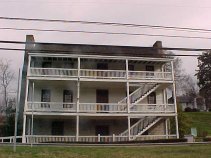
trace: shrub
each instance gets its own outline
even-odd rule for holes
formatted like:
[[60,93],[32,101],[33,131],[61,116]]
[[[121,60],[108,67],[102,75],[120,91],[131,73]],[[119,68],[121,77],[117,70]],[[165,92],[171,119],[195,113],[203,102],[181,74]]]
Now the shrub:
[[185,110],[185,112],[192,112],[192,109],[190,107],[186,107]]
[[210,142],[211,141],[211,137],[207,137],[202,140],[207,142],[208,140]]
[[192,112],[199,112],[201,110],[194,108],[193,107]]

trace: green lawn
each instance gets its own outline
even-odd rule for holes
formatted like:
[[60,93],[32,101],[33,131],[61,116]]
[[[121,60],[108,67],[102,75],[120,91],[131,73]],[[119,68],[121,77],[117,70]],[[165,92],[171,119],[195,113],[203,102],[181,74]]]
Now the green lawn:
[[13,154],[12,147],[4,147],[0,146],[0,158],[207,158],[211,157],[211,144],[207,145],[197,145],[175,146],[158,146],[136,147],[45,147],[47,146],[39,147],[18,147],[16,153]]
[[197,128],[198,134],[203,133],[201,132],[205,131],[209,133],[207,134],[211,136],[211,112],[185,112],[184,114],[189,117],[191,121],[190,122],[190,126],[193,127]]

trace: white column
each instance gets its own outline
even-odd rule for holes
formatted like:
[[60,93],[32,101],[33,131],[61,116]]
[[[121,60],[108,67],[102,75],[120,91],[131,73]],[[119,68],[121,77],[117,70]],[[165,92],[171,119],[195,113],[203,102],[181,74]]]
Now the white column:
[[131,138],[130,127],[131,126],[130,123],[130,117],[128,115],[128,138],[130,142]]
[[33,134],[34,130],[34,81],[32,84],[32,114],[31,118],[32,116],[31,121],[31,137],[32,135],[31,140],[31,147],[32,147],[34,139],[34,135],[33,137],[34,133]]
[[129,82],[128,77],[129,79],[128,74],[128,59],[126,59],[126,77],[127,83],[126,81],[127,93],[127,110],[129,114],[130,112],[130,104],[129,91]]
[[26,114],[24,114],[23,119],[23,130],[22,139],[22,143],[26,143],[26,136],[25,138],[26,134],[25,136],[26,132],[25,134],[26,130]]
[[79,137],[79,116],[77,114],[76,119],[76,141],[80,140],[78,139]]
[[179,117],[175,116],[175,120],[176,128],[176,137],[179,138],[179,133],[178,122],[178,118]]
[[179,138],[178,122],[177,113],[177,108],[176,93],[176,88],[174,74],[174,70],[173,61],[171,61],[172,74],[173,86],[173,96],[172,96],[174,100],[175,110],[175,115],[176,113],[175,118],[176,132],[177,138]]
[[169,132],[168,129],[168,119],[166,117],[165,122],[165,129],[166,139],[168,139]]
[[164,109],[166,113],[167,102],[166,91],[167,90],[163,89],[163,97]]
[[77,87],[77,104],[76,102],[77,109],[76,107],[77,114],[79,112],[79,108],[80,100],[79,102],[80,98],[80,57],[78,57],[78,74]]
[[28,93],[29,85],[29,81],[28,77],[27,77],[30,72],[30,66],[31,60],[31,56],[29,56],[28,59],[27,71],[26,76],[26,82],[25,97],[24,105],[23,120],[23,131],[22,138],[23,136],[22,142],[25,143],[26,142],[25,137],[25,136],[26,130],[25,132],[26,128],[26,116],[25,112],[26,114],[27,105]]

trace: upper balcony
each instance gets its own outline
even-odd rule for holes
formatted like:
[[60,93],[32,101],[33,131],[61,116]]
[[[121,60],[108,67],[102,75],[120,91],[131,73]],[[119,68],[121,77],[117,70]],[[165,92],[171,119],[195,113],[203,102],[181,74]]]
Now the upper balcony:
[[122,81],[131,80],[138,81],[136,80],[159,81],[172,81],[172,71],[168,67],[170,62],[158,61],[150,61],[128,60],[128,62],[124,62],[127,60],[95,59],[80,59],[80,61],[76,58],[58,58],[52,57],[50,58],[32,57],[30,66],[28,72],[28,77],[44,79],[57,79],[72,80],[76,80],[79,78],[82,80],[110,80],[115,81],[113,80]]

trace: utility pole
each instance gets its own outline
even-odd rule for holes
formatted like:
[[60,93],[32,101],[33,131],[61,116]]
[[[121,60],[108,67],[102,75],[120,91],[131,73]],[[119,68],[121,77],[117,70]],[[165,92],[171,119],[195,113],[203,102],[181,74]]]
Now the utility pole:
[[15,153],[16,151],[16,144],[17,130],[17,126],[19,111],[19,95],[20,89],[19,91],[20,87],[19,85],[20,83],[20,69],[19,67],[18,80],[17,94],[16,99],[16,106],[15,121],[15,127],[14,134],[14,138],[13,143],[14,141],[13,150]]

